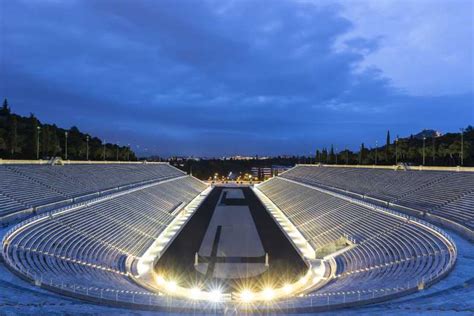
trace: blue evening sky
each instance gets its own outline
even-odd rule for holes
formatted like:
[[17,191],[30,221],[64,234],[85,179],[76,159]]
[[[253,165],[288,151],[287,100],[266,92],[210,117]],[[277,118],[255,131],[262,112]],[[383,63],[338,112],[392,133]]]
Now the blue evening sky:
[[0,2],[0,48],[1,62],[0,97],[7,97],[14,111],[26,115],[33,111],[42,122],[55,123],[62,127],[78,126],[82,130],[112,142],[129,143],[142,154],[144,149],[153,154],[211,156],[245,154],[253,155],[308,154],[318,147],[357,148],[362,141],[369,147],[385,142],[387,128],[394,135],[406,136],[426,128],[449,132],[474,123],[474,0],[404,0],[348,0],[344,1],[308,0],[227,1],[221,0],[136,0],[10,0]]

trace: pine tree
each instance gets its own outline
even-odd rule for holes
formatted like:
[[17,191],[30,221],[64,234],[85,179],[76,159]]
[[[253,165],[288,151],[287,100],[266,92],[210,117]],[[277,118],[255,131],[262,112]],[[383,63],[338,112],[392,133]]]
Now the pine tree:
[[8,116],[10,114],[10,110],[7,99],[5,98],[1,109],[0,111],[0,115]]

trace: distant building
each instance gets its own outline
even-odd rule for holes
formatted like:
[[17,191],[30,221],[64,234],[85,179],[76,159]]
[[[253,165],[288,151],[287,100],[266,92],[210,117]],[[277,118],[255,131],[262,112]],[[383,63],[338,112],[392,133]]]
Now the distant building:
[[272,165],[272,171],[273,175],[277,176],[278,175],[292,168],[292,166],[274,165]]
[[260,180],[265,180],[277,175],[278,175],[287,170],[291,168],[292,167],[287,166],[277,165],[273,165],[270,167],[252,167],[251,170],[252,175],[254,178],[258,178]]
[[429,138],[434,138],[442,136],[442,133],[438,131],[432,130],[426,130],[426,129],[415,135],[414,134],[414,138],[419,139],[423,139],[424,137]]

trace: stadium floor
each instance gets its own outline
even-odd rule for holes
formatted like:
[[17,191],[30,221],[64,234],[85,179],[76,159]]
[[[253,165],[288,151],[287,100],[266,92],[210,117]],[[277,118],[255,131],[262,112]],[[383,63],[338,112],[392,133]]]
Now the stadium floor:
[[[216,187],[206,199],[157,263],[156,268],[157,272],[183,282],[183,286],[192,286],[196,284],[203,284],[235,289],[241,287],[244,283],[246,287],[258,288],[270,283],[278,285],[298,279],[306,270],[306,266],[296,251],[253,192],[249,187],[242,187],[243,199],[237,192],[230,192],[229,196],[222,192],[228,188],[222,187]],[[246,221],[253,221],[259,236],[251,235],[255,238],[259,238],[263,252],[256,249],[248,249],[234,242],[235,250],[228,249],[231,258],[232,253],[242,253],[242,249],[255,255],[263,254],[261,259],[264,264],[264,254],[269,253],[270,267],[257,276],[250,276],[244,279],[227,280],[216,278],[197,272],[194,266],[195,252],[206,253],[207,246],[203,251],[202,243],[209,239],[209,233],[206,239],[206,231],[211,230],[210,235],[214,236],[215,230],[212,220],[215,210],[224,206],[235,211],[239,208],[246,207],[250,212],[251,218]],[[256,259],[256,257],[249,257],[248,260]],[[246,240],[242,235],[240,240]],[[253,229],[248,231],[253,233]],[[233,243],[228,243],[227,247]]]

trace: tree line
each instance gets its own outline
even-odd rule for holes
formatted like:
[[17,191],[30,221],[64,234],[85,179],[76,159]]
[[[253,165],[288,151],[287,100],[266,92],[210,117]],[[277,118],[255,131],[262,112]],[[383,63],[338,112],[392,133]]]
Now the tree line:
[[448,133],[442,136],[416,137],[412,135],[406,138],[397,137],[391,141],[390,131],[387,132],[385,145],[369,148],[362,142],[358,151],[352,151],[346,148],[340,151],[331,146],[329,150],[326,148],[316,150],[315,159],[316,163],[331,164],[367,165],[371,164],[392,165],[399,163],[405,163],[413,165],[442,166],[474,166],[474,128],[469,126],[458,133]]
[[248,160],[222,159],[179,159],[173,158],[169,160],[171,164],[201,179],[205,180],[211,177],[216,173],[226,176],[231,172],[236,173],[250,173],[252,167],[269,167],[276,165],[294,166],[296,164],[312,164],[319,163],[328,164],[367,165],[393,165],[399,163],[405,163],[413,165],[423,165],[423,147],[425,159],[424,165],[431,166],[456,166],[461,165],[461,151],[463,155],[463,166],[474,166],[474,130],[473,126],[467,126],[462,134],[462,151],[461,147],[461,133],[448,133],[442,136],[420,137],[411,136],[406,138],[395,137],[392,141],[389,130],[387,133],[385,145],[369,148],[362,142],[358,151],[352,151],[348,149],[339,150],[332,146],[328,149],[324,148],[316,151],[314,156],[301,155],[287,156],[280,156],[263,159],[257,158]]
[[129,146],[119,146],[116,144],[106,143],[97,137],[92,136],[81,132],[78,128],[74,126],[69,129],[65,129],[58,127],[54,124],[43,124],[32,114],[28,117],[13,114],[6,98],[0,110],[0,158],[5,159],[49,159],[53,157],[62,157],[63,159],[78,160],[117,160],[122,161],[133,160],[137,160],[136,156]]

